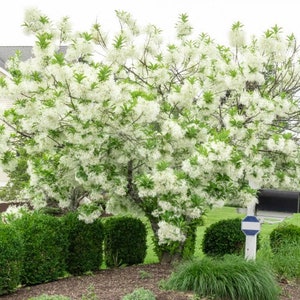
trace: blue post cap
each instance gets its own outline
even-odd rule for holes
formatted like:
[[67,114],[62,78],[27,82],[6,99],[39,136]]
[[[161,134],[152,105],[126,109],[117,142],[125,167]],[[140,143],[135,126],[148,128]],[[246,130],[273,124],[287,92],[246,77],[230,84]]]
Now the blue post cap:
[[246,216],[242,221],[241,229],[245,235],[249,235],[254,236],[260,232],[260,221],[254,216]]

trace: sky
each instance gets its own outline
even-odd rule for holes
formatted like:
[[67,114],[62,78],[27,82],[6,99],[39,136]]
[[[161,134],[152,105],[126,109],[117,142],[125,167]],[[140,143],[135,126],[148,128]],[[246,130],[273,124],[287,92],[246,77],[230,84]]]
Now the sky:
[[38,8],[55,22],[65,16],[69,17],[73,25],[73,29],[77,31],[88,30],[97,20],[108,32],[114,32],[118,25],[114,10],[124,10],[131,13],[138,22],[143,25],[150,23],[156,25],[161,28],[168,39],[174,38],[174,26],[180,14],[187,13],[195,33],[207,33],[219,43],[228,44],[228,33],[233,23],[239,21],[244,25],[244,29],[248,37],[254,35],[258,36],[268,29],[276,24],[283,28],[285,34],[293,33],[300,41],[300,8],[296,0],[171,0],[85,0],[81,1],[69,0],[6,0],[1,3],[0,30],[0,46],[10,46],[33,45],[33,38],[25,35],[21,26],[24,20],[24,13],[27,8],[32,7]]

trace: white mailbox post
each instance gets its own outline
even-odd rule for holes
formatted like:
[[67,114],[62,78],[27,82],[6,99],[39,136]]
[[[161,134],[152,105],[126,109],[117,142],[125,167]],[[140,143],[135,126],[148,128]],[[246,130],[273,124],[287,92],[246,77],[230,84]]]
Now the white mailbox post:
[[247,260],[251,259],[255,260],[256,256],[257,240],[257,235],[260,231],[260,222],[255,216],[251,215],[250,216],[246,216],[242,221],[241,229],[246,236],[245,251],[245,257]]

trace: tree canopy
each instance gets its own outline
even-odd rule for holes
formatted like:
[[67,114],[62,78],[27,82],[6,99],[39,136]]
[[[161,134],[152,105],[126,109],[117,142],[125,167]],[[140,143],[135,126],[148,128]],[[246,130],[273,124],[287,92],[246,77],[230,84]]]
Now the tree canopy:
[[[192,226],[198,222],[207,208],[228,203],[245,206],[256,201],[256,192],[261,188],[283,188],[295,190],[299,188],[299,104],[298,93],[300,86],[299,48],[294,35],[284,35],[277,25],[260,35],[246,40],[243,26],[240,22],[234,23],[230,31],[230,46],[220,45],[207,34],[194,35],[187,15],[181,14],[175,26],[177,35],[172,43],[164,43],[162,30],[150,24],[142,28],[128,12],[116,11],[121,30],[110,37],[100,24],[94,24],[89,32],[73,32],[67,17],[55,24],[38,10],[29,10],[25,16],[24,28],[36,37],[32,58],[22,63],[18,52],[7,64],[10,77],[0,79],[1,96],[11,99],[13,106],[3,114],[1,132],[1,159],[3,168],[11,175],[24,160],[28,162],[22,170],[30,176],[22,192],[38,208],[54,202],[64,209],[78,209],[82,219],[91,222],[104,210],[115,213],[127,211],[145,214],[150,220],[159,246],[178,250],[185,242]],[[65,52],[60,51],[60,45],[67,45]]]

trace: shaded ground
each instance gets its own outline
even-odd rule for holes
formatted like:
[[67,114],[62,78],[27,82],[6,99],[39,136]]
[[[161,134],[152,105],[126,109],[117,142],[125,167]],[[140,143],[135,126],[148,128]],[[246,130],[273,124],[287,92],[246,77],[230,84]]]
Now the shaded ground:
[[[168,277],[172,271],[171,265],[149,264],[151,265],[141,265],[115,269],[102,270],[92,275],[66,278],[53,282],[22,288],[12,294],[0,297],[1,300],[26,300],[30,297],[46,294],[52,295],[59,294],[71,297],[72,300],[81,300],[83,295],[87,296],[90,293],[97,296],[99,300],[120,300],[125,295],[140,287],[150,290],[155,293],[157,300],[192,300],[194,294],[171,291],[165,291],[160,288],[160,282]],[[282,291],[280,300],[300,300],[300,284],[281,283]]]

